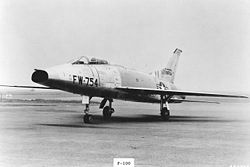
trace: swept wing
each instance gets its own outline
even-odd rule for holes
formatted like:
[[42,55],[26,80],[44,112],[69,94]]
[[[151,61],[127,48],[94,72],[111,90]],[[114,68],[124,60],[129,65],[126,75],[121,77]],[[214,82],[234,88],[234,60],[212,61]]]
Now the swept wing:
[[10,87],[21,88],[25,88],[38,89],[53,89],[55,88],[45,87],[33,86],[29,86],[21,85],[23,86],[11,85],[0,85],[0,86],[5,87]]
[[127,92],[128,93],[146,95],[154,95],[171,96],[177,95],[184,96],[198,96],[215,97],[223,97],[240,98],[248,98],[247,96],[237,95],[223,94],[215,93],[199,92],[191,91],[173,90],[166,90],[158,89],[146,88],[128,87],[117,87],[116,89]]

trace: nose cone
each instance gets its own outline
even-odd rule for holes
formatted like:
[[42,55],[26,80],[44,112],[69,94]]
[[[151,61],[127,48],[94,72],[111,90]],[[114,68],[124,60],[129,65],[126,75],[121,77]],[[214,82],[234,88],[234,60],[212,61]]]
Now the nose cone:
[[31,78],[33,82],[39,83],[46,82],[48,79],[48,73],[46,71],[42,70],[37,70],[32,74],[32,78]]

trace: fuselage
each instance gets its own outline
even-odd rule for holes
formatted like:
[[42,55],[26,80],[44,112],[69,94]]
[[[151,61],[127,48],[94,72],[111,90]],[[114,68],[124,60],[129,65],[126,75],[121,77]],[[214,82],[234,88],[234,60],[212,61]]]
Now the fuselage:
[[122,66],[106,64],[76,64],[69,63],[61,65],[56,66],[43,70],[36,70],[32,76],[32,80],[37,83],[53,88],[77,94],[93,97],[99,97],[132,101],[157,103],[160,102],[160,95],[152,95],[148,96],[132,94],[114,88],[119,87],[132,87],[160,89],[176,89],[175,85],[169,82],[164,82],[162,81],[154,75],[136,71],[136,70],[129,69]]

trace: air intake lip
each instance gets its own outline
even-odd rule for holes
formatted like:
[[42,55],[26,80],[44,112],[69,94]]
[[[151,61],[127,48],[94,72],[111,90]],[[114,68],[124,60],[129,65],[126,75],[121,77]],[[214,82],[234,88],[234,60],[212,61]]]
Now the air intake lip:
[[32,74],[32,78],[31,78],[33,82],[39,83],[46,82],[48,79],[48,73],[46,71],[42,70],[34,70],[36,71]]

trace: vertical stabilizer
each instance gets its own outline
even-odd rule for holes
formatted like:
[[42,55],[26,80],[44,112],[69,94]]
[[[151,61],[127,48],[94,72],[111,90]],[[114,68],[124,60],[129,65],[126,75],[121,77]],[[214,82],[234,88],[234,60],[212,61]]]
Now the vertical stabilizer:
[[176,71],[179,58],[179,57],[182,52],[183,51],[177,48],[173,53],[173,55],[171,56],[167,65],[165,68],[159,71],[157,71],[158,73],[158,77],[163,80],[167,82],[175,83],[174,82],[174,80]]

